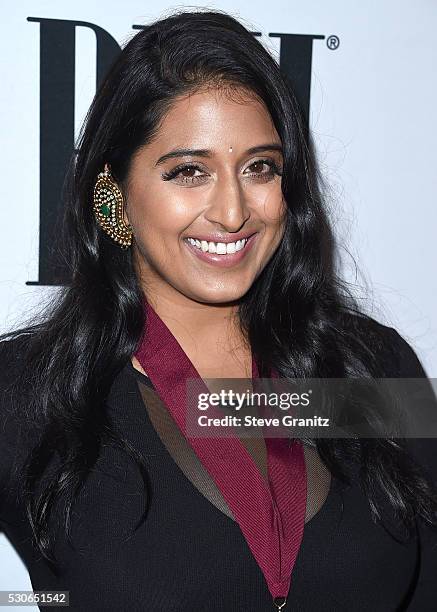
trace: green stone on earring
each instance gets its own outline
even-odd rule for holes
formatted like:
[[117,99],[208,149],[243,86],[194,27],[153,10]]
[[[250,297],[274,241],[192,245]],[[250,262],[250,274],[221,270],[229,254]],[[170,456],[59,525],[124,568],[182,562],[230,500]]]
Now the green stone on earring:
[[106,204],[102,204],[100,208],[100,213],[106,217],[108,217],[109,216],[111,211],[110,212],[110,207]]

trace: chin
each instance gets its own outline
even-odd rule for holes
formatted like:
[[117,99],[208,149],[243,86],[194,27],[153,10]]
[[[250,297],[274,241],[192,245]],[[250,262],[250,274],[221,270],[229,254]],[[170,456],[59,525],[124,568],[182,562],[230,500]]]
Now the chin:
[[219,290],[215,289],[210,291],[205,290],[195,291],[191,293],[190,297],[199,302],[207,304],[223,304],[238,301],[245,294],[248,289],[242,289],[241,287],[237,289],[230,289],[222,288]]

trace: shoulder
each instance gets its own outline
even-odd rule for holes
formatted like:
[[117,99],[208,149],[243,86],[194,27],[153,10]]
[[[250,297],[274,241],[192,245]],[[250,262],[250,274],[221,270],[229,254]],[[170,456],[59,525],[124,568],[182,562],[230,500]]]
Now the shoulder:
[[20,374],[25,366],[25,357],[27,349],[28,340],[27,336],[17,336],[11,339],[0,341],[0,512],[6,495],[5,491],[10,478],[12,468],[27,450],[28,435],[31,430],[27,425],[25,393],[20,382]]
[[27,349],[29,342],[29,334],[23,334],[21,335],[12,336],[8,339],[0,340],[0,390],[3,391],[6,385],[14,380],[24,366]]
[[25,386],[24,381],[29,378],[29,372],[26,366],[26,358],[28,353],[29,341],[29,335],[25,334],[11,337],[12,338],[0,341],[0,416],[12,410],[18,410],[25,393]]
[[421,378],[428,377],[421,362],[413,347],[409,343],[395,328],[382,324],[372,317],[368,315],[351,315],[351,324],[358,333],[362,341],[365,342],[368,348],[374,355],[380,366],[381,372],[380,377],[397,378]]
[[[381,341],[381,353],[385,371],[384,376],[392,378],[420,378],[427,379],[420,383],[420,400],[426,402],[427,408],[437,412],[437,399],[432,385],[422,364],[413,348],[397,330],[382,324],[373,319],[369,319],[363,324],[367,330],[372,329],[372,334],[380,335]],[[429,479],[433,482],[437,493],[437,439],[432,437],[424,438],[407,438],[404,442],[406,448],[416,461],[425,471]],[[405,393],[409,392],[409,385],[402,387]]]

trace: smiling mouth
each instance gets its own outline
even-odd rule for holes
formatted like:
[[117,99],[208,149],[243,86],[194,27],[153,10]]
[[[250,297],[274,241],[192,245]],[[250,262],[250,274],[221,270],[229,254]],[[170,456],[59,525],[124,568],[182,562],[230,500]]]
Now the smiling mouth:
[[240,251],[244,249],[252,236],[234,242],[210,242],[190,237],[183,239],[192,246],[205,253],[221,255],[232,254]]

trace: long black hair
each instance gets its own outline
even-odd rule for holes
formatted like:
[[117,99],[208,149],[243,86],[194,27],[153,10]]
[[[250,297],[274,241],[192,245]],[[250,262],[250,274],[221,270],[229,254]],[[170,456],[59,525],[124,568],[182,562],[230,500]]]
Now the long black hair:
[[[55,502],[61,498],[66,500],[65,529],[69,535],[73,503],[98,458],[103,441],[110,440],[125,450],[137,464],[147,488],[147,470],[140,454],[113,430],[105,409],[105,401],[115,377],[130,360],[139,343],[145,325],[142,290],[136,276],[131,249],[122,250],[100,231],[92,210],[93,186],[107,161],[121,187],[125,183],[133,153],[153,138],[165,113],[176,97],[207,85],[241,87],[256,94],[267,107],[282,142],[284,158],[282,188],[287,208],[285,233],[280,246],[239,305],[240,323],[260,364],[261,376],[274,367],[283,378],[374,376],[384,376],[380,358],[382,338],[366,321],[348,290],[336,275],[333,260],[334,245],[322,195],[322,182],[316,163],[312,141],[291,87],[270,54],[244,26],[226,13],[206,11],[181,11],[142,28],[124,47],[98,90],[87,115],[66,179],[64,259],[68,264],[71,280],[40,320],[7,335],[12,337],[27,333],[20,387],[30,389],[26,413],[39,438],[24,467],[23,498],[36,545],[48,562],[56,562],[51,550],[50,519]],[[400,517],[411,527],[416,515],[432,523],[436,515],[436,502],[426,478],[410,464],[404,446],[397,440],[318,439],[316,443],[321,457],[333,474],[346,479],[345,465],[352,457],[357,460],[374,515],[379,517],[378,486]],[[40,491],[43,474],[55,453],[60,461],[56,472]]]

